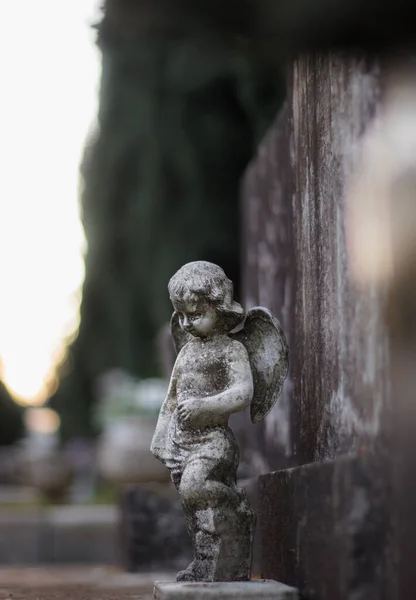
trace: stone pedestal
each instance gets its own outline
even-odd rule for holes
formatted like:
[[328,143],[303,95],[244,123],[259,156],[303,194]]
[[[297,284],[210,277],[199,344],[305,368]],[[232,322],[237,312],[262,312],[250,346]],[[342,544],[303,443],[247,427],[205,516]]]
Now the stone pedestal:
[[252,548],[255,524],[255,516],[242,490],[240,490],[241,503],[236,509],[225,506],[196,511],[195,517],[193,521],[194,537],[195,559],[185,572],[193,571],[193,576],[181,577],[182,581],[218,582],[243,581],[249,581],[251,576]]
[[202,582],[155,582],[155,584],[153,596],[154,600],[234,600],[238,599],[257,600],[298,600],[298,593],[296,589],[275,581],[267,580],[257,580],[259,581],[239,582],[216,582],[212,583]]

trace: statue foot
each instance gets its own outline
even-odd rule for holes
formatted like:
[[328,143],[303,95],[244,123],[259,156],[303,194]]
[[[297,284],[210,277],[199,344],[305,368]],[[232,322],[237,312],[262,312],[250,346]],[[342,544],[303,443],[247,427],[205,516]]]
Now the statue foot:
[[198,571],[196,561],[192,561],[189,566],[184,570],[179,571],[176,576],[176,581],[198,581],[200,580],[198,576],[197,571]]
[[176,581],[203,582],[201,581],[210,582],[214,581],[213,575],[215,571],[213,562],[209,560],[193,560],[190,564],[186,569],[181,571],[177,573],[176,577]]

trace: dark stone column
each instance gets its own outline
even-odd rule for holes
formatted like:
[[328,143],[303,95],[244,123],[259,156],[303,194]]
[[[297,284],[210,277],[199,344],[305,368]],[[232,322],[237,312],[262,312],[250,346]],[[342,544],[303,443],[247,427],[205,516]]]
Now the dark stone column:
[[294,305],[295,269],[292,227],[292,199],[294,192],[293,161],[293,131],[291,98],[292,90],[291,73],[287,79],[287,98],[273,125],[260,147],[256,157],[247,170],[243,185],[242,203],[243,225],[243,289],[246,308],[261,305],[268,307],[280,321],[289,343],[291,369],[278,403],[264,421],[253,427],[247,418],[247,432],[248,442],[244,445],[252,451],[251,462],[254,474],[292,465],[293,450],[291,401],[293,390],[294,342]]
[[263,575],[299,587],[306,598],[346,600],[394,598],[395,573],[394,514],[398,514],[392,489],[392,467],[388,457],[391,445],[387,444],[391,418],[389,335],[384,319],[386,296],[374,286],[364,292],[351,282],[346,246],[346,191],[350,175],[356,163],[361,136],[377,114],[382,93],[383,73],[377,61],[337,54],[317,55],[310,54],[295,60],[287,101],[246,174],[244,185],[244,291],[248,305],[260,303],[270,307],[281,321],[289,340],[291,369],[284,393],[254,439],[271,471],[260,478],[259,509]]

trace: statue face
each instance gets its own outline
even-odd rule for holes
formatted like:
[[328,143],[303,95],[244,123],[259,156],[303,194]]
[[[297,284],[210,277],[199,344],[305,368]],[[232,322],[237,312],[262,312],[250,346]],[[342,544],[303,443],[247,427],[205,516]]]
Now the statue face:
[[181,328],[188,333],[196,337],[205,338],[214,332],[217,321],[217,316],[216,311],[203,300],[198,300],[184,299],[181,301],[172,301],[175,310],[178,314]]

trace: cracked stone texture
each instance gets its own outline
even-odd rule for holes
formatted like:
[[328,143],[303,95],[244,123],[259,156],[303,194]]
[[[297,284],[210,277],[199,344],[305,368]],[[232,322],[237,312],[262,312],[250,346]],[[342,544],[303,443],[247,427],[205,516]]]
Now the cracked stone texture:
[[[262,544],[262,576],[278,579],[299,587],[301,593],[310,600],[395,598],[397,550],[393,510],[389,496],[391,442],[389,438],[399,399],[391,390],[392,349],[385,321],[386,292],[374,284],[363,289],[352,279],[352,260],[347,251],[348,189],[355,166],[360,163],[363,137],[372,125],[379,125],[386,73],[376,57],[338,53],[316,54],[305,54],[288,66],[288,93],[286,103],[247,171],[244,188],[245,238],[245,295],[248,303],[267,304],[282,322],[291,350],[291,369],[282,397],[263,426],[265,456],[270,472],[262,475],[259,497]],[[413,522],[408,514],[407,531]]]
[[369,125],[379,119],[384,73],[376,58],[329,53],[325,55],[306,54],[288,66],[286,102],[259,148],[257,155],[247,170],[243,186],[244,236],[244,294],[247,305],[261,304],[269,307],[281,322],[290,346],[290,371],[280,399],[258,432],[252,432],[248,446],[257,450],[259,436],[265,472],[333,458],[351,451],[358,452],[374,449],[388,424],[392,401],[389,395],[388,375],[390,366],[388,338],[383,320],[385,293],[377,285],[363,291],[352,281],[350,260],[347,251],[347,209],[346,196],[350,177],[360,160],[361,140]]

